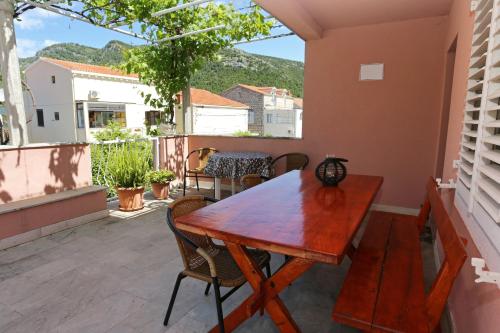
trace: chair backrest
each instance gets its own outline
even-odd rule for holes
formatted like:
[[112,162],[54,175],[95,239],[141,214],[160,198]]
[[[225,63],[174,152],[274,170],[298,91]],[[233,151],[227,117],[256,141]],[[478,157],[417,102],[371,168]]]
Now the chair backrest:
[[433,220],[437,228],[442,247],[444,258],[440,269],[427,296],[426,303],[426,311],[431,331],[437,327],[445,307],[449,295],[454,282],[467,258],[467,253],[461,240],[454,227],[438,191],[436,182],[431,178],[427,185],[427,197],[419,215],[419,223],[423,222],[421,229],[425,223],[424,217],[428,216],[430,211]]
[[282,159],[286,159],[285,172],[288,172],[294,170],[304,170],[309,163],[309,158],[306,154],[300,153],[288,153],[279,156],[272,161],[270,165],[270,171],[269,173],[271,177],[276,176],[276,169],[277,165]]
[[197,159],[198,163],[198,168],[205,168],[208,162],[210,156],[217,152],[218,152],[218,150],[214,148],[198,148],[190,152],[186,158],[186,162],[188,161],[191,156],[191,155],[196,154]]
[[268,180],[268,178],[260,175],[258,174],[249,174],[242,177],[241,176],[240,182],[242,189],[245,190],[258,185],[262,183],[263,181]]
[[[171,203],[169,206],[166,219],[173,218],[173,221],[168,221],[170,226],[176,229],[174,232],[176,237],[180,253],[186,269],[194,269],[202,265],[206,260],[198,254],[192,246],[190,246],[189,241],[204,249],[210,256],[215,256],[219,251],[217,247],[209,237],[183,231],[181,232],[175,228],[175,219],[179,217],[190,213],[198,209],[205,207],[210,202],[215,200],[199,195],[193,195],[180,198]],[[181,233],[184,237],[180,237]],[[188,240],[184,239],[186,236]]]

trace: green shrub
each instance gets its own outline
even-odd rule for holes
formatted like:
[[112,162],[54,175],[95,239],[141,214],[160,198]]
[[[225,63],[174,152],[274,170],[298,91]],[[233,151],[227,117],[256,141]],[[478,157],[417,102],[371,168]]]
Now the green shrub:
[[235,132],[234,131],[233,136],[242,137],[253,136],[253,134],[252,133],[248,131],[243,131],[239,130]]
[[147,181],[146,176],[147,172],[151,169],[152,159],[151,149],[149,149],[150,145],[146,145],[138,143],[133,142],[129,143],[125,143],[116,147],[116,149],[109,151],[107,158],[108,167],[107,170],[109,174],[110,181],[110,185],[121,188],[133,188],[144,187]]
[[166,184],[172,181],[176,178],[174,172],[167,170],[163,169],[165,170],[159,170],[151,171],[147,173],[147,180],[151,183],[155,183]]
[[123,129],[119,123],[111,121],[106,125],[105,129],[94,134],[95,139],[100,142],[118,140],[124,140],[138,138],[139,136],[131,133],[130,129]]

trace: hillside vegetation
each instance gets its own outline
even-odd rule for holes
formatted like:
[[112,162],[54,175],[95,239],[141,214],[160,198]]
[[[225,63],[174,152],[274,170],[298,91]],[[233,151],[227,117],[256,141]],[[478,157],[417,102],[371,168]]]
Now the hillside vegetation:
[[[192,79],[192,86],[214,92],[219,93],[239,83],[260,86],[273,86],[290,90],[294,96],[303,97],[303,82],[304,64],[301,62],[253,54],[236,49],[228,49],[222,51],[217,61],[209,62],[205,64],[204,68],[197,72]],[[101,49],[73,43],[65,43],[55,44],[41,50],[33,57],[20,59],[21,69],[25,68],[39,57],[47,57],[91,64],[112,66],[117,65],[123,60],[123,51],[134,46],[118,41],[111,41]]]

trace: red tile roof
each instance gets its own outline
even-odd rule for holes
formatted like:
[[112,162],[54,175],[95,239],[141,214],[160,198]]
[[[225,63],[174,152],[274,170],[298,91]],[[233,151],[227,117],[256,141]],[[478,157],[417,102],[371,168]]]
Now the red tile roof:
[[191,91],[191,104],[195,105],[212,106],[217,106],[239,108],[244,108],[248,110],[249,106],[233,100],[226,98],[203,89],[191,88],[190,93]]
[[75,62],[56,59],[51,58],[41,57],[40,59],[63,67],[70,70],[93,73],[108,75],[127,77],[138,78],[138,74],[127,74],[121,71],[110,67],[94,65],[79,63]]
[[260,87],[249,85],[243,84],[239,84],[237,85],[258,93],[266,95],[270,95],[275,88],[277,96],[282,96],[284,92],[286,92],[288,96],[292,96],[288,90],[284,89],[278,89],[274,87]]

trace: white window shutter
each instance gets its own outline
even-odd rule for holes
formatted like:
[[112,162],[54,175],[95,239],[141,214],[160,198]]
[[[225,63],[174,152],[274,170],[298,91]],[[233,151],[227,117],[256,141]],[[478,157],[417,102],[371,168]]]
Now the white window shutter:
[[500,223],[500,27],[497,23],[499,0],[482,0],[478,4],[475,14],[475,22],[472,43],[472,50],[470,66],[460,154],[460,165],[458,173],[458,178],[464,186],[461,190],[468,200],[469,212],[473,211],[475,205],[480,205],[490,216],[495,222]]

